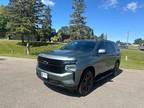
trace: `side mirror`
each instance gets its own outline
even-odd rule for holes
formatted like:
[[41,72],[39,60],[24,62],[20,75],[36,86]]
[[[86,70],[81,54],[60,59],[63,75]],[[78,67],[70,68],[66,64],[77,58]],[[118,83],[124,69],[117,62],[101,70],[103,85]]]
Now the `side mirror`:
[[105,54],[106,52],[106,50],[104,49],[99,49],[98,52],[98,54]]

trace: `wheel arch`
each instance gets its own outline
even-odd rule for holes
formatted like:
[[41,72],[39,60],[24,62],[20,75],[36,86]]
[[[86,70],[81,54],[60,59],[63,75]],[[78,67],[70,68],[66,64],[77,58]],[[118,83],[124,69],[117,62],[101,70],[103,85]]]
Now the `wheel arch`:
[[93,72],[94,78],[96,74],[95,72],[95,68],[93,66],[89,66],[87,67],[82,71],[81,76],[83,75],[86,70],[91,70],[92,74]]

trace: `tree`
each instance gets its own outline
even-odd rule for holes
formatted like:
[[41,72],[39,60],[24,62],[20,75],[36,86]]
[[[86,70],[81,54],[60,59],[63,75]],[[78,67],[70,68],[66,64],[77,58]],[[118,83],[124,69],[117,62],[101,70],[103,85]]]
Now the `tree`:
[[[68,26],[64,26],[62,27],[58,30],[57,34],[60,34],[57,36],[56,34],[57,37],[62,38],[57,40],[63,41],[65,39],[69,39],[70,36],[72,31],[72,28]],[[89,28],[91,27],[85,26],[83,28],[86,32],[85,33],[87,37],[87,39],[94,39],[94,36],[96,39],[96,35],[95,37],[93,29]]]
[[9,5],[11,6],[16,2],[18,1],[16,0],[9,0]]
[[103,32],[99,37],[96,38],[99,40],[107,40],[107,34],[106,36]]
[[5,14],[7,10],[5,6],[0,6],[0,38],[4,38],[6,34],[7,30],[6,27],[8,20]]
[[94,38],[94,34],[93,29],[88,26],[86,26],[86,17],[83,16],[85,9],[85,5],[84,0],[73,0],[73,7],[72,7],[74,11],[72,15],[71,16],[72,20],[71,18],[69,30],[70,32],[71,39],[90,39]]
[[0,38],[1,38],[5,37],[6,31],[7,20],[4,16],[0,14]]
[[51,10],[51,9],[49,5],[47,6],[45,6],[44,14],[44,18],[42,22],[43,38],[45,42],[46,40],[47,42],[47,38],[50,42],[51,32],[52,34],[51,30],[52,31],[51,25],[52,27],[52,22],[51,17],[52,19]]
[[[33,11],[34,0],[11,0],[10,2],[9,9],[9,13],[8,15],[10,16],[8,16],[10,20],[9,19],[8,27],[9,31],[8,34],[11,35],[17,35],[22,37],[22,40],[24,35],[27,37],[27,42],[31,41],[30,40],[31,33],[32,35],[33,33],[33,29],[35,25],[34,24],[34,16],[33,18],[34,14],[33,16],[34,9]],[[21,41],[24,42],[24,40]]]
[[53,37],[51,39],[52,42],[61,42],[62,40],[62,35],[60,31],[59,33],[58,33]]
[[72,15],[71,16],[72,18],[70,22],[70,28],[71,32],[70,30],[71,35],[71,39],[82,39],[86,38],[85,30],[83,29],[85,26],[86,22],[85,19],[87,18],[82,15],[84,13],[85,7],[84,0],[73,0],[73,7],[72,7],[74,11]]
[[43,11],[43,8],[44,6],[42,2],[40,1],[42,0],[10,0],[9,7],[9,18],[10,20],[8,24],[8,31],[9,29],[8,35],[10,36],[14,35],[21,36],[22,42],[24,42],[24,37],[26,37],[28,43],[31,39],[35,39],[34,38],[38,41],[40,40],[40,35],[39,33],[40,25],[42,21],[43,13],[42,15]]
[[85,31],[85,37],[86,35],[85,39],[90,39],[94,38],[94,33],[93,29],[88,26],[84,26],[84,28],[83,28]]
[[43,23],[44,13],[44,7],[45,7],[41,0],[35,0],[34,7],[33,5],[34,10],[34,14],[35,24],[34,34],[37,41],[40,41],[41,38],[43,34],[42,35],[42,31],[41,27]]
[[119,40],[115,42],[117,43],[116,44],[120,45],[121,43],[121,41]]
[[140,46],[143,42],[144,44],[144,40],[141,38],[139,38],[135,40],[134,43],[135,44],[139,44]]
[[57,41],[61,42],[65,40],[65,39],[70,37],[70,31],[69,26],[64,26],[60,28],[54,37],[53,37],[50,39],[54,42],[59,42]]
[[70,30],[69,26],[65,26],[61,27],[58,31],[59,34],[59,32],[63,35],[70,35]]

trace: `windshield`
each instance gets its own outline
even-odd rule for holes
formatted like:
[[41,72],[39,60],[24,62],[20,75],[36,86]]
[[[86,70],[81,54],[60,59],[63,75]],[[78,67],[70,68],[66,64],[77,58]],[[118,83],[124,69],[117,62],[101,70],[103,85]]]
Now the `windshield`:
[[96,42],[92,41],[75,41],[71,42],[66,45],[61,49],[66,50],[74,50],[79,51],[77,50],[82,51],[90,51],[94,49],[96,44]]

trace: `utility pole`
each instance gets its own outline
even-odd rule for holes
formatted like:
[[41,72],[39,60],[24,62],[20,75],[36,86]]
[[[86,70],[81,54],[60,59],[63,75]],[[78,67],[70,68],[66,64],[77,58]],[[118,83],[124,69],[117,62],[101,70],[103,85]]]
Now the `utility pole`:
[[128,48],[129,38],[129,34],[131,33],[127,32],[127,46]]
[[106,32],[105,36],[105,40],[108,40],[108,36]]

